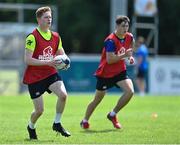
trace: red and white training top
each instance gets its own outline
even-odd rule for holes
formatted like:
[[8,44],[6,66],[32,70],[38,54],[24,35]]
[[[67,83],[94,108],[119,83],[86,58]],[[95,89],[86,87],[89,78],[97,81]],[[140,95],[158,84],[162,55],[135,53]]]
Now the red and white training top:
[[[123,71],[127,70],[126,69],[126,65],[124,60],[120,60],[117,62],[112,64],[108,64],[107,61],[106,57],[106,53],[105,46],[102,51],[102,53],[100,63],[97,70],[96,69],[95,76],[96,76],[104,78],[110,78],[117,75]],[[132,34],[127,32],[125,35],[124,42],[122,43],[120,42],[118,37],[113,33],[112,33],[104,40],[112,40],[114,42],[115,46],[115,54],[119,54],[123,53],[132,46],[131,45],[131,44],[133,40],[133,36]]]
[[[41,35],[37,29],[36,29],[30,34],[34,35],[36,42],[36,46],[32,56],[33,58],[41,60],[47,60],[52,59],[55,55],[58,49],[59,39],[59,34],[55,32],[50,32],[52,33],[51,38],[50,40],[45,40]],[[48,66],[34,66],[28,65],[26,69],[24,74],[23,83],[27,84],[31,84],[37,82],[46,78],[53,74],[57,73],[57,71],[54,67]]]

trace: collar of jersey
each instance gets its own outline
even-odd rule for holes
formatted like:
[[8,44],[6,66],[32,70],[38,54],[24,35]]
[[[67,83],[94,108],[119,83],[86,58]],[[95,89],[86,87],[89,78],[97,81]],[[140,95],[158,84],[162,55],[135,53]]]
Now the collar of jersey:
[[47,32],[43,32],[38,26],[37,29],[38,31],[45,40],[50,40],[51,38],[51,31],[49,29]]

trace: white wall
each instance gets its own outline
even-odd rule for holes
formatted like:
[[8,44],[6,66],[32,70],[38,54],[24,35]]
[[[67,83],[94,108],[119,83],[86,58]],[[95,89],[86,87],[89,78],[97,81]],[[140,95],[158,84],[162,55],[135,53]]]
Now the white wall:
[[159,57],[150,59],[149,76],[149,92],[153,94],[172,95],[180,95],[180,57],[171,57],[165,56],[167,57]]

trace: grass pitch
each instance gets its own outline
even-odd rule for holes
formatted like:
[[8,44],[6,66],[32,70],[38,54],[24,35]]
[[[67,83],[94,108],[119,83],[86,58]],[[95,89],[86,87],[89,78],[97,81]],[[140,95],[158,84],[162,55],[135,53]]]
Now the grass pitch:
[[[170,96],[151,96],[139,97],[135,95],[133,99],[129,103],[118,115],[119,120],[124,128],[120,130],[114,129],[112,125],[106,118],[107,113],[112,109],[118,99],[118,95],[107,94],[101,104],[97,108],[91,118],[90,121],[91,128],[86,131],[80,128],[79,124],[84,115],[85,110],[89,101],[93,98],[93,94],[75,95],[69,95],[65,111],[63,115],[62,122],[65,128],[71,132],[72,136],[68,138],[65,138],[60,135],[56,136],[56,133],[52,131],[51,127],[53,122],[55,111],[56,97],[52,95],[45,95],[44,98],[45,110],[43,116],[37,121],[37,132],[39,140],[37,141],[32,141],[28,140],[28,135],[26,129],[30,114],[33,106],[28,94],[15,96],[0,96],[0,144],[180,144],[180,97]],[[156,112],[155,116],[152,115]]]

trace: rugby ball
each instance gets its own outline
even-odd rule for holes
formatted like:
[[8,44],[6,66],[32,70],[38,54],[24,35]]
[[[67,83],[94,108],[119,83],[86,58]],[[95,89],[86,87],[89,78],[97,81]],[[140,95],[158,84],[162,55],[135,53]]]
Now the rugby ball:
[[54,57],[55,65],[56,63],[56,68],[62,70],[62,69],[66,69],[70,67],[70,60],[68,56],[64,54],[65,55],[58,55]]

